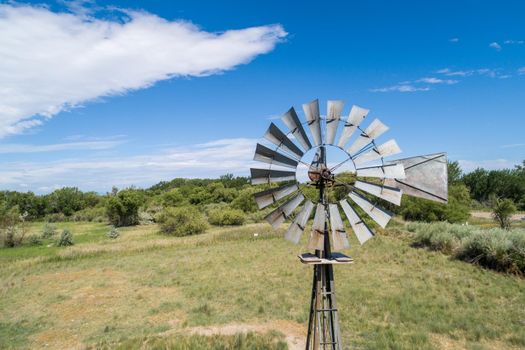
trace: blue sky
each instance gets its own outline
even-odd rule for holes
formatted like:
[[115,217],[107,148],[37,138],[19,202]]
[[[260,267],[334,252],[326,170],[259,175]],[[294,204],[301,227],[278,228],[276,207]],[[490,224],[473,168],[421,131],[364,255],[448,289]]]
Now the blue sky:
[[270,122],[293,105],[300,111],[300,105],[318,97],[324,111],[327,99],[345,100],[344,116],[353,103],[371,109],[369,122],[377,116],[390,127],[387,138],[395,138],[406,156],[445,151],[468,171],[480,166],[492,169],[512,166],[525,159],[525,4],[521,1],[441,1],[425,2],[357,1],[295,2],[197,1],[78,1],[70,2],[0,2],[0,188],[45,193],[62,186],[77,186],[85,190],[107,191],[113,186],[145,186],[175,177],[212,177],[229,172],[246,176],[255,144]]

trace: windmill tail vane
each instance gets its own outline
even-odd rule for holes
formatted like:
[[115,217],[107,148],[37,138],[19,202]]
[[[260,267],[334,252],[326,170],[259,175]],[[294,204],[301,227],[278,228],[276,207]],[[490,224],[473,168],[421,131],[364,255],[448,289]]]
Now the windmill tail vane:
[[[361,127],[371,110],[353,104],[346,118],[342,117],[345,102],[338,100],[327,100],[326,117],[321,117],[318,99],[301,105],[306,121],[302,122],[293,106],[281,118],[285,131],[272,122],[264,135],[265,145],[257,143],[254,160],[265,163],[265,167],[251,169],[251,184],[256,185],[269,185],[269,189],[254,194],[259,209],[276,206],[264,219],[275,229],[287,220],[292,221],[284,235],[285,239],[295,244],[299,243],[311,216],[314,215],[306,247],[315,253],[304,253],[299,256],[301,262],[314,267],[308,331],[306,349],[342,349],[341,337],[335,295],[333,265],[353,263],[352,257],[331,250],[342,250],[350,247],[348,238],[341,214],[345,216],[357,240],[362,244],[374,236],[374,232],[360,215],[363,213],[381,227],[385,228],[393,215],[370,198],[376,198],[399,206],[403,194],[444,203],[448,200],[447,158],[445,153],[438,153],[394,160],[385,160],[402,152],[395,139],[380,143],[376,140],[388,131],[389,127],[376,118],[365,128]],[[345,163],[353,165],[353,182],[347,182],[338,177],[337,170]],[[327,189],[336,187],[349,189],[345,197],[334,202],[329,201]],[[330,149],[344,152],[344,159],[334,166],[328,167],[327,153]],[[298,181],[297,172],[299,165],[306,165],[309,181],[303,184]],[[305,190],[308,186],[315,188],[318,194],[316,198],[309,197]],[[310,163],[304,160],[309,150],[316,150],[313,159]]]

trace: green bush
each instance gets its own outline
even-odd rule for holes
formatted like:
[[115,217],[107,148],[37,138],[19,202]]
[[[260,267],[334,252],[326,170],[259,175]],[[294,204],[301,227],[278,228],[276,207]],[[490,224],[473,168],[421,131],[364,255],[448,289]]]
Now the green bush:
[[60,237],[57,242],[57,246],[70,246],[74,245],[73,239],[73,235],[72,234],[69,230],[65,229],[64,229]]
[[115,239],[119,237],[120,235],[120,234],[117,228],[113,226],[110,230],[106,235],[107,237],[111,239]]
[[94,207],[90,208],[86,208],[76,212],[72,216],[72,221],[76,221],[76,222],[80,221],[99,222],[107,222],[106,208],[102,207]]
[[226,208],[224,209],[219,209],[211,211],[208,216],[208,220],[210,224],[222,226],[229,225],[243,225],[246,219],[243,211],[239,209],[232,209]]
[[491,202],[493,202],[492,209],[493,210],[492,214],[493,218],[497,221],[501,228],[506,229],[510,229],[511,223],[511,218],[513,214],[518,210],[512,200],[507,198],[503,199],[496,198]]
[[258,190],[252,186],[250,186],[241,190],[236,198],[231,202],[231,207],[235,209],[240,209],[246,213],[250,213],[257,212],[258,208],[254,198],[254,193],[258,192]]
[[143,201],[143,197],[141,192],[135,189],[129,188],[131,189],[120,190],[117,194],[112,196],[106,203],[106,213],[111,224],[115,226],[127,226],[139,224],[139,208]]
[[476,232],[469,237],[465,239],[462,246],[456,254],[457,258],[463,260],[500,271],[525,274],[525,231],[521,230],[513,232],[500,229],[492,229],[484,232],[480,231]]
[[183,206],[185,207],[167,208],[159,215],[158,220],[160,223],[161,232],[169,235],[182,236],[193,235],[202,233],[207,229],[207,224],[204,216],[197,208],[190,206]]
[[51,238],[57,234],[57,229],[55,225],[49,223],[45,223],[42,229],[41,237],[45,239],[47,239]]
[[458,259],[500,271],[523,274],[525,273],[525,230],[519,229],[510,231],[497,228],[487,230],[478,227],[457,225],[445,223],[435,223],[431,224],[421,223],[409,223],[405,226],[409,232],[413,232],[414,245],[451,254]]
[[30,245],[37,246],[35,245],[40,245],[44,242],[42,242],[42,237],[38,235],[29,235],[27,239],[27,243]]

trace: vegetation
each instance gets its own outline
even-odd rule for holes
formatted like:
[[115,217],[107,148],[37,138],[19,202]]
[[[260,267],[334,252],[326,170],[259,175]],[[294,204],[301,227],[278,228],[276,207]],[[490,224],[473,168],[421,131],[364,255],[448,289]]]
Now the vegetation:
[[61,247],[65,246],[69,246],[74,245],[73,239],[73,235],[72,234],[68,229],[64,229],[60,237],[57,241],[57,246]]
[[195,208],[191,206],[183,206],[185,207],[167,208],[160,214],[158,221],[160,222],[160,227],[162,232],[168,235],[179,236],[185,236],[199,234],[205,231],[207,227],[204,215]]
[[510,229],[511,223],[511,216],[515,213],[517,209],[512,200],[507,198],[504,199],[494,198],[492,208],[493,212],[492,214],[494,218],[499,224],[501,228],[506,229]]
[[[235,339],[241,335],[190,335],[201,328],[263,325],[287,335],[291,334],[303,339],[307,323],[312,269],[299,264],[296,254],[304,252],[307,234],[297,247],[282,239],[283,229],[275,231],[265,224],[246,225],[241,227],[211,228],[204,234],[175,238],[158,235],[159,226],[150,225],[119,228],[120,239],[110,241],[105,237],[110,227],[100,223],[56,223],[59,231],[69,226],[74,229],[76,245],[69,247],[25,246],[15,249],[1,249],[0,257],[0,348],[22,349],[27,348],[94,348],[149,349],[174,347],[176,343],[187,344],[188,348],[235,348]],[[368,349],[517,349],[525,347],[525,336],[522,322],[525,318],[525,279],[477,267],[433,251],[409,247],[412,239],[399,229],[388,229],[361,247],[352,236],[350,253],[356,261],[351,266],[335,266],[336,291],[344,345],[349,348]],[[265,331],[254,339],[242,338],[246,349],[262,348],[271,342],[278,349],[283,338],[268,336]],[[42,232],[43,223],[32,223],[28,234]]]
[[230,225],[240,225],[244,224],[246,219],[243,211],[238,209],[222,208],[224,209],[215,209],[210,211],[208,215],[208,220],[210,224],[221,226]]
[[525,210],[525,160],[522,165],[516,166],[515,169],[494,170],[490,171],[480,168],[462,177],[462,181],[468,188],[473,199],[482,205],[489,207],[491,195],[502,199],[506,198],[512,200],[521,210]]
[[107,202],[106,206],[109,222],[115,226],[127,226],[139,224],[139,208],[142,204],[143,198],[140,191],[131,188],[120,191],[115,195],[111,196]]
[[107,234],[107,237],[111,239],[117,239],[120,235],[119,231],[116,227],[112,226],[110,230]]
[[406,228],[414,234],[414,245],[425,247],[451,255],[455,258],[500,271],[525,275],[525,229],[518,229],[511,231],[494,228],[488,230],[473,226],[465,226],[442,223],[427,224],[421,223],[409,223]]

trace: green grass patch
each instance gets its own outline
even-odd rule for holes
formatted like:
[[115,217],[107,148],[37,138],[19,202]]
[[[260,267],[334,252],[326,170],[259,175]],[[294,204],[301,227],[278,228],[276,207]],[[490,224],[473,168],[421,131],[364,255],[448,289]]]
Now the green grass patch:
[[[0,249],[0,348],[65,348],[176,348],[182,344],[188,348],[248,349],[283,348],[281,337],[263,332],[249,335],[186,336],[195,327],[263,324],[284,334],[304,334],[307,324],[312,272],[311,268],[300,263],[295,255],[305,252],[307,233],[298,246],[282,239],[284,228],[273,231],[269,225],[259,224],[223,228],[211,227],[206,234],[183,237],[170,237],[160,234],[157,225],[120,228],[121,235],[116,241],[106,237],[108,226],[95,223],[65,223],[78,239],[72,247],[51,247],[40,255],[31,247]],[[525,279],[484,269],[452,259],[438,251],[411,248],[412,237],[398,225],[361,246],[351,237],[351,249],[344,253],[354,256],[355,264],[335,267],[335,284],[343,341],[346,348],[373,349],[516,348],[523,347],[525,314]],[[463,239],[464,233],[457,228],[451,235]]]

